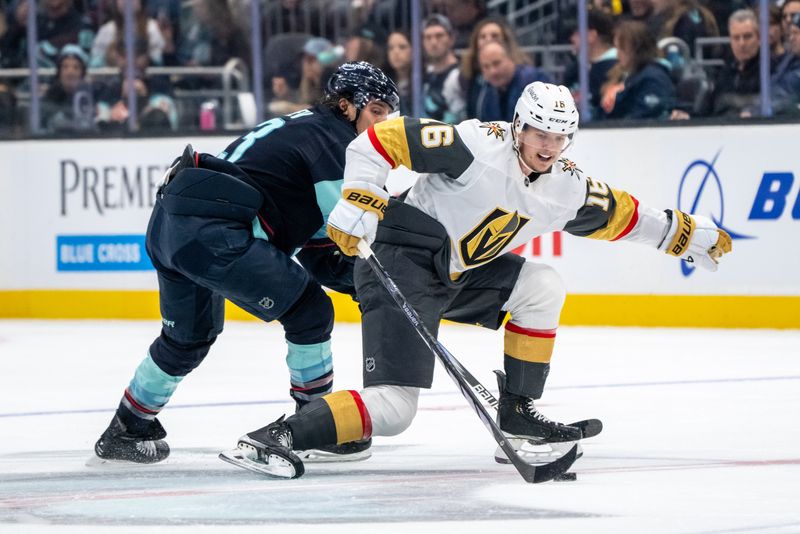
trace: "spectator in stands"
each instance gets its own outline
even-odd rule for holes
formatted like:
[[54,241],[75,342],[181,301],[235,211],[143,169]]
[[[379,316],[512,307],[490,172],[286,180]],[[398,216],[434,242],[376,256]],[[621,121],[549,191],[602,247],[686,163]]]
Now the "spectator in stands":
[[652,0],[654,9],[653,16],[653,26],[658,28],[656,34],[657,40],[667,37],[678,37],[690,46],[690,50],[694,50],[695,40],[699,37],[715,37],[720,34],[713,13],[703,6],[696,0]]
[[486,8],[484,0],[443,0],[443,13],[448,19],[452,25],[454,37],[454,49],[465,49],[469,44],[470,35],[475,27],[486,15]]
[[335,66],[342,59],[341,52],[341,47],[334,47],[331,42],[326,39],[318,37],[308,38],[298,56],[297,62],[300,74],[296,90],[293,86],[293,68],[275,72],[271,78],[272,97],[268,106],[269,115],[279,116],[305,109],[316,103],[323,95],[322,79],[328,79],[325,70]]
[[345,43],[344,59],[348,62],[357,61],[365,61],[383,70],[386,57],[384,47],[386,40],[384,33],[379,27],[371,25],[365,25],[358,28],[350,34]]
[[516,65],[512,59],[510,49],[499,42],[492,41],[483,45],[479,51],[479,61],[482,76],[484,80],[478,97],[476,118],[482,121],[512,121],[516,103],[526,86],[535,81],[551,82],[550,77],[542,71],[530,65]]
[[287,77],[276,72],[270,78],[270,96],[267,111],[270,116],[275,117],[285,115],[305,108],[300,102],[299,88],[294,88]]
[[461,60],[461,81],[462,91],[465,96],[467,117],[475,117],[477,113],[477,100],[484,83],[478,60],[479,49],[488,42],[498,42],[506,46],[511,52],[511,57],[515,65],[532,65],[532,60],[519,46],[513,31],[504,19],[497,17],[488,17],[479,22],[470,36],[469,46],[463,54]]
[[0,37],[0,68],[16,68],[27,64],[27,51],[23,45],[27,30],[28,2],[25,0],[19,0],[10,4],[7,9],[6,26],[5,31]]
[[[66,44],[76,44],[88,51],[94,36],[89,19],[75,7],[73,0],[45,0],[42,3],[44,8],[37,18],[37,36],[38,40],[37,61],[39,67],[54,67],[60,50]],[[8,28],[0,43],[0,67],[7,68],[27,66],[27,22],[28,4],[27,0],[17,0],[11,7],[12,16],[8,23]]]
[[184,65],[191,66],[223,66],[230,58],[239,58],[250,64],[251,53],[248,32],[238,26],[234,18],[226,0],[193,0],[192,7],[192,23],[182,41],[179,51],[179,62]]
[[0,80],[0,135],[4,136],[14,134],[17,125],[16,98],[14,88],[4,80]]
[[657,119],[668,118],[675,104],[675,90],[667,68],[659,61],[656,40],[645,24],[637,21],[623,21],[616,27],[614,41],[618,54],[619,67],[624,74],[622,82],[611,85],[603,95],[602,106],[609,119]]
[[[91,48],[90,67],[117,66],[116,42],[124,40],[124,22],[125,0],[117,0],[111,4],[111,19],[100,27]],[[141,0],[132,0],[135,19],[135,40],[146,43],[149,57],[149,63],[156,65],[163,65],[163,53],[165,42],[156,20],[150,18],[142,7]]]
[[300,101],[308,108],[321,99],[324,93],[323,82],[325,69],[331,67],[341,59],[337,51],[330,41],[323,38],[316,37],[310,39],[304,46],[301,58],[301,76],[299,89]]
[[412,108],[411,79],[412,57],[411,42],[409,36],[401,31],[394,31],[389,36],[387,43],[387,61],[388,67],[385,71],[388,76],[394,81],[397,88],[400,99],[399,107],[401,115],[412,115]]
[[47,131],[52,132],[88,131],[94,129],[94,99],[91,85],[86,80],[88,56],[78,45],[65,45],[57,58],[56,76],[54,81],[49,86],[42,100],[42,122]]
[[[266,23],[264,33],[266,40],[278,34],[287,33],[307,33],[313,35],[321,35],[320,19],[317,9],[311,2],[300,0],[277,0],[264,3],[266,7],[263,12],[262,20]],[[249,9],[241,9],[245,6],[239,5],[241,11],[249,14]],[[248,2],[241,3],[249,6]]]
[[773,114],[778,115],[795,115],[800,114],[800,11],[792,16],[792,23],[789,28],[789,34],[787,55],[790,59],[782,72],[776,73],[772,80],[772,98]]
[[463,120],[466,106],[459,79],[458,60],[453,50],[454,42],[453,30],[449,20],[444,15],[434,14],[427,17],[423,23],[423,47],[425,54],[426,64],[423,93],[424,97],[424,115],[430,118],[453,124]]
[[750,7],[749,0],[704,0],[704,4],[715,16],[716,22],[721,34],[727,36],[727,26],[730,15],[734,12],[740,9],[744,9]]
[[759,70],[760,42],[758,22],[756,15],[752,10],[745,9],[734,12],[730,17],[728,24],[728,31],[730,38],[730,46],[733,59],[727,62],[717,77],[712,97],[713,106],[712,115],[717,116],[740,116],[745,109],[752,108],[760,93],[760,74]]
[[[142,130],[148,129],[175,130],[178,122],[177,109],[171,94],[171,88],[168,79],[157,76],[146,77],[146,70],[149,65],[149,45],[143,41],[137,41],[135,52],[136,63],[134,84],[137,100],[138,121]],[[113,48],[115,60],[120,70],[119,77],[100,89],[97,96],[97,123],[101,130],[112,131],[125,129],[130,113],[128,106],[128,83],[124,76],[126,61],[124,42],[118,40]]]
[[[589,73],[589,101],[592,118],[602,118],[604,113],[601,107],[602,86],[607,82],[609,72],[617,63],[617,51],[613,44],[614,34],[614,19],[606,10],[592,9],[588,13],[588,25],[587,40],[588,56],[590,64]],[[579,94],[578,65],[576,60],[565,72],[564,85],[570,88],[577,101]],[[577,56],[580,46],[580,34],[576,28],[571,35],[571,43],[574,51]]]
[[181,0],[146,0],[145,3],[148,16],[156,21],[160,32],[164,40],[163,59],[163,64],[168,65],[178,65],[178,59],[177,54],[180,43],[181,29]]
[[800,13],[800,0],[786,0],[781,7],[781,19],[782,31],[785,47],[789,48],[788,40],[790,36],[792,22],[792,18],[794,14]]
[[653,0],[629,0],[629,12],[628,19],[639,21],[646,23],[650,20],[653,14],[654,7],[653,6]]
[[7,27],[7,7],[5,2],[0,2],[0,39],[6,33]]
[[781,17],[781,9],[773,4],[769,10],[768,42],[770,49],[770,55],[775,61],[779,63],[786,53],[786,46]]

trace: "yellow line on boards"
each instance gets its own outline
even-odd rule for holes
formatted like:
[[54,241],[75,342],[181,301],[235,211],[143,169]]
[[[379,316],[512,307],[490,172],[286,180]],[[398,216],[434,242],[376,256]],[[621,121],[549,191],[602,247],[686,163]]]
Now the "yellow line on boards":
[[[774,328],[800,328],[800,296],[702,296],[570,294],[567,299],[561,318],[561,325],[681,327]],[[33,290],[0,290],[0,318],[67,319],[159,319],[158,295],[155,291]],[[361,317],[356,304],[346,295],[330,293],[336,312],[336,320],[342,322],[358,322]],[[232,320],[257,320],[231,303],[226,302],[226,318]]]

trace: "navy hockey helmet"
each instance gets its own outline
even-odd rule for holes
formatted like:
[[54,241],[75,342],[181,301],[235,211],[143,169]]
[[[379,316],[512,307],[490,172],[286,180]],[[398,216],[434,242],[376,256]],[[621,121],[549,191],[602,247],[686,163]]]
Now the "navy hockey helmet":
[[352,102],[360,112],[372,99],[380,100],[390,106],[392,112],[397,111],[399,103],[399,97],[396,85],[382,70],[365,61],[344,63],[332,74],[327,83],[325,90],[327,95],[332,96],[352,97]]

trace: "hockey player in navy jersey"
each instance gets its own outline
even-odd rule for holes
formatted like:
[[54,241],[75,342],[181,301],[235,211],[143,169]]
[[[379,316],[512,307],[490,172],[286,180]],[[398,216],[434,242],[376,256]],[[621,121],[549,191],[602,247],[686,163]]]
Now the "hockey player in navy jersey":
[[[291,386],[290,393],[299,408],[332,390],[333,370],[331,346],[334,307],[320,285],[354,295],[352,259],[344,257],[326,235],[326,220],[341,196],[346,147],[361,132],[384,119],[399,106],[396,85],[381,70],[363,61],[341,65],[327,83],[324,99],[315,107],[264,122],[232,143],[217,157],[196,153],[190,148],[173,164],[159,190],[147,231],[146,248],[158,274],[162,329],[126,389],[112,421],[95,445],[96,455],[103,459],[147,463],[159,462],[169,456],[165,430],[156,417],[185,376],[201,363],[223,327],[225,298],[264,321],[278,320],[284,326]],[[368,456],[369,440],[314,452],[352,459]],[[278,358],[278,350],[265,350],[268,356]]]
[[[721,256],[731,250],[731,238],[707,217],[687,214],[674,209],[658,210],[642,205],[634,197],[584,173],[576,163],[562,157],[578,128],[578,112],[567,88],[536,81],[526,87],[518,101],[512,123],[469,120],[454,126],[426,119],[396,118],[372,126],[348,147],[342,198],[328,219],[328,233],[346,254],[356,255],[359,240],[372,241],[374,253],[434,336],[442,318],[498,330],[506,317],[503,359],[505,372],[498,372],[500,394],[497,424],[517,445],[526,440],[550,444],[576,441],[584,437],[583,428],[551,421],[536,408],[548,375],[565,288],[554,268],[525,260],[508,252],[540,234],[559,230],[599,240],[636,242],[714,271]],[[241,437],[236,450],[223,452],[223,459],[252,470],[283,477],[299,477],[304,471],[303,462],[291,450],[401,433],[414,420],[420,388],[431,388],[435,357],[364,260],[356,260],[355,281],[363,316],[364,390],[338,391],[313,401],[294,414]],[[390,201],[383,188],[389,171],[401,165],[422,173],[403,201]]]

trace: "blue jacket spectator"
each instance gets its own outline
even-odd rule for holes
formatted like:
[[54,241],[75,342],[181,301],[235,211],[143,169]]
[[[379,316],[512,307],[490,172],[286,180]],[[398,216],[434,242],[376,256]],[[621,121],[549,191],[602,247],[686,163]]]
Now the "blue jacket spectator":
[[479,63],[483,79],[476,103],[475,117],[482,121],[506,121],[510,122],[513,118],[514,109],[517,100],[526,86],[535,81],[540,81],[552,83],[552,79],[543,71],[529,65],[515,65],[510,55],[508,47],[498,42],[488,42],[479,50]]
[[[588,28],[587,39],[588,57],[590,62],[588,82],[589,86],[589,100],[591,117],[595,119],[603,118],[604,114],[601,105],[602,88],[608,79],[609,73],[617,64],[617,50],[613,47],[614,29],[615,21],[611,15],[599,9],[591,9],[588,14]],[[567,66],[564,74],[563,85],[567,86],[572,92],[577,101],[580,93],[577,55],[580,47],[580,35],[577,28],[572,33],[570,39],[575,56],[574,62]]]
[[608,118],[660,119],[668,118],[675,105],[676,97],[675,89],[667,67],[659,61],[655,39],[645,24],[637,21],[624,21],[617,26],[614,39],[618,54],[619,67],[625,74],[621,83],[606,89],[602,104]]
[[773,110],[776,115],[800,113],[800,13],[795,13],[791,19],[792,23],[789,28],[788,40],[787,61],[782,63],[783,70],[775,73],[772,82],[772,88]]
[[93,130],[95,125],[94,120],[94,97],[92,88],[86,79],[88,56],[78,45],[71,44],[63,47],[58,57],[57,64],[56,77],[50,84],[41,102],[42,122],[48,132],[68,132]]
[[[94,36],[89,18],[83,15],[74,5],[74,0],[43,2],[44,8],[37,18],[37,35],[38,39],[37,62],[39,67],[51,67],[55,66],[59,52],[66,44],[76,44],[88,52]],[[11,16],[8,21],[8,28],[5,34],[0,37],[0,68],[10,68],[27,66],[27,16],[28,4],[27,0],[18,0],[9,6],[8,12]]]
[[676,98],[674,87],[667,68],[660,61],[653,61],[634,73],[629,75],[625,80],[623,90],[617,93],[613,110],[608,114],[607,118],[656,119],[666,118],[674,107]]

